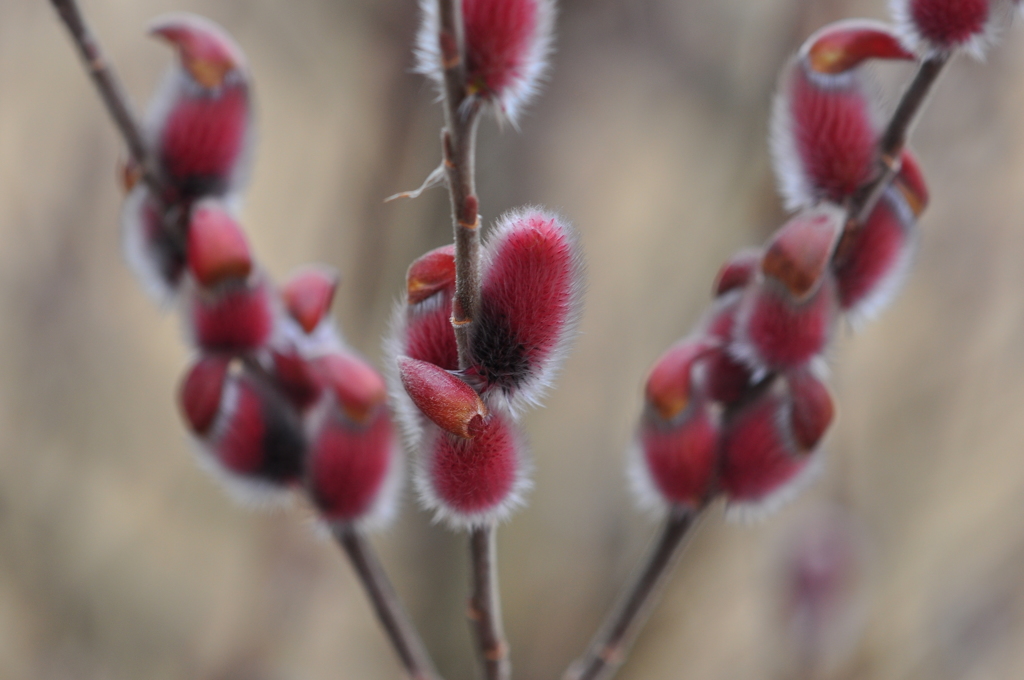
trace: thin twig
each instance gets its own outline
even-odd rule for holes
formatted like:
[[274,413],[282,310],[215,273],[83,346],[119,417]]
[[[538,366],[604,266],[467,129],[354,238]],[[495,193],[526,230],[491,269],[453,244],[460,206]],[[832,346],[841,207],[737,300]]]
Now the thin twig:
[[[445,128],[442,132],[443,161],[450,196],[455,244],[456,281],[452,318],[457,343],[460,368],[467,369],[472,363],[469,343],[472,325],[477,318],[480,306],[480,228],[479,205],[475,190],[475,141],[480,111],[479,103],[468,96],[461,5],[460,0],[439,0],[439,44],[444,72],[444,102]],[[471,588],[469,613],[486,680],[508,680],[510,673],[507,643],[504,638],[496,569],[495,526],[488,525],[473,529],[470,534]]]
[[470,328],[478,313],[480,293],[479,268],[480,251],[479,236],[479,206],[475,191],[475,141],[480,109],[478,103],[468,98],[463,43],[463,31],[460,0],[438,0],[440,23],[439,42],[444,71],[444,100],[445,128],[442,134],[443,159],[450,196],[455,243],[456,281],[452,320],[457,340],[460,367],[464,369],[470,364],[469,347]]
[[113,67],[107,60],[99,43],[87,25],[75,0],[50,0],[68,30],[89,74],[93,81],[108,111],[125,142],[132,157],[142,170],[142,179],[157,196],[164,195],[164,186],[130,102],[122,87]]
[[649,615],[659,593],[666,582],[679,556],[698,514],[691,511],[676,510],[671,513],[636,577],[627,587],[609,613],[585,654],[572,664],[563,676],[564,680],[606,680],[614,675],[624,661],[633,641]]
[[413,680],[438,680],[438,676],[413,623],[402,605],[372,547],[363,535],[356,529],[346,525],[334,531],[335,538],[347,555],[373,605],[376,614],[404,668]]
[[920,114],[934,86],[950,59],[948,54],[940,53],[925,58],[921,63],[912,81],[905,91],[879,142],[878,155],[879,175],[854,196],[848,211],[849,217],[843,237],[836,249],[836,259],[840,259],[847,250],[850,239],[864,224],[900,170],[901,164],[900,158],[910,133]]
[[509,680],[511,673],[507,644],[503,634],[496,564],[495,526],[489,525],[471,530],[470,540],[472,587],[468,613],[476,638],[487,680]]

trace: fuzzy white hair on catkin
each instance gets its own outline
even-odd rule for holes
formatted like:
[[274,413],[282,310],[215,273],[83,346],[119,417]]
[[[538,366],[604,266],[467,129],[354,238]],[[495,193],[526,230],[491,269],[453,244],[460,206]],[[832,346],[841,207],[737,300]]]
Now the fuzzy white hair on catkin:
[[[550,68],[549,61],[554,49],[554,28],[556,13],[555,0],[536,0],[537,13],[533,36],[519,76],[499,94],[496,101],[490,103],[500,125],[507,122],[518,131],[518,122],[523,110],[540,91],[541,83],[546,78]],[[435,83],[439,92],[439,100],[443,99],[444,75],[439,38],[440,20],[437,0],[420,0],[421,20],[414,47],[415,63],[413,71],[427,77]],[[468,98],[463,106],[472,106],[475,98]]]
[[581,249],[579,233],[573,225],[556,214],[548,212],[536,206],[528,206],[503,214],[487,235],[482,248],[481,279],[486,279],[486,273],[502,244],[516,229],[517,223],[534,218],[554,222],[564,236],[569,253],[570,279],[569,297],[564,325],[554,346],[529,378],[517,386],[513,394],[506,395],[502,389],[489,392],[484,396],[489,406],[503,408],[517,421],[527,409],[540,407],[547,393],[552,387],[577,336],[582,313],[583,300],[586,290],[586,267]]
[[628,485],[636,506],[639,511],[653,519],[662,520],[668,513],[672,506],[666,500],[651,475],[647,462],[639,434],[635,434],[626,452],[626,462],[625,471]]
[[941,54],[950,55],[958,51],[963,51],[979,62],[985,62],[987,50],[998,42],[1001,27],[1009,21],[1013,8],[1010,0],[990,0],[990,10],[983,29],[961,45],[954,47],[936,46],[920,33],[915,25],[911,12],[910,5],[913,0],[889,0],[889,8],[895,24],[895,29],[904,47],[925,57]]
[[[211,92],[195,82],[176,58],[168,67],[148,103],[142,126],[144,139],[149,149],[159,151],[162,132],[175,106],[184,99],[208,98]],[[244,55],[239,47],[237,51],[241,62],[241,67],[226,87],[245,87],[248,104],[246,125],[241,152],[233,165],[230,177],[221,199],[229,204],[232,214],[237,217],[242,205],[242,194],[249,184],[258,141],[257,111],[253,104],[249,73]],[[217,28],[217,32],[235,44],[229,36],[212,22],[207,22]]]
[[862,67],[841,74],[826,74],[815,72],[808,66],[802,50],[800,55],[791,59],[782,71],[772,104],[769,123],[769,149],[778,192],[787,211],[795,211],[817,205],[823,197],[806,170],[797,145],[795,125],[791,107],[791,88],[796,77],[805,77],[814,86],[826,93],[830,90],[859,90],[868,105],[868,111],[872,125],[877,130],[881,129],[883,118],[881,89],[877,81],[864,73]]
[[820,447],[809,455],[809,460],[789,481],[770,493],[756,500],[745,500],[739,501],[727,500],[726,511],[726,520],[740,524],[754,525],[770,517],[795,500],[801,493],[818,479],[824,469],[826,455]]
[[[365,512],[356,519],[334,522],[317,515],[315,522],[322,529],[326,530],[325,536],[329,536],[331,529],[348,524],[368,533],[379,532],[389,527],[397,516],[401,503],[402,492],[406,476],[405,465],[406,459],[400,437],[394,436],[389,450],[387,470],[374,498]],[[307,441],[314,442],[316,433],[321,429],[328,418],[336,418],[341,408],[333,394],[325,394],[308,413],[304,420],[304,429]]]
[[433,515],[432,522],[444,524],[453,531],[466,531],[502,523],[508,520],[515,511],[526,506],[528,493],[532,490],[533,461],[528,453],[524,435],[514,423],[509,423],[516,439],[515,449],[517,454],[516,475],[511,488],[502,501],[485,510],[473,512],[463,512],[449,506],[435,491],[430,470],[434,439],[446,434],[433,423],[426,423],[423,445],[414,463],[414,486],[421,507]]
[[[404,388],[398,366],[398,358],[406,354],[408,314],[412,313],[405,301],[400,299],[394,305],[386,334],[383,343],[383,371],[394,416],[398,424],[407,451],[412,455],[416,455],[421,447],[426,419]],[[443,294],[439,293],[418,304],[439,304],[430,302]]]
[[121,211],[121,244],[123,258],[148,297],[165,311],[173,305],[178,293],[178,288],[171,285],[164,277],[152,252],[152,246],[146,239],[147,225],[144,216],[145,207],[151,196],[151,192],[145,184],[140,182],[131,191],[126,198]]
[[906,241],[901,247],[896,261],[871,293],[845,311],[846,317],[852,330],[858,333],[868,322],[877,318],[892,302],[902,289],[910,275],[918,251],[919,233],[916,224],[916,218],[904,199],[895,188],[889,187],[882,198],[897,212],[898,218],[905,229]]

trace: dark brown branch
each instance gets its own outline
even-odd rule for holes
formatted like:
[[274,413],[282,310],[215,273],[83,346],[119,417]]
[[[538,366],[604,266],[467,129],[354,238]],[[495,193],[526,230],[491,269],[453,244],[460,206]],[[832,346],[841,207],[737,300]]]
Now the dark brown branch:
[[469,602],[468,615],[475,634],[487,680],[509,680],[511,671],[508,655],[508,646],[503,634],[497,578],[496,561],[495,528],[493,524],[472,530],[470,537],[471,567],[472,573],[471,582],[472,590]]
[[652,610],[656,597],[666,582],[677,560],[698,514],[690,511],[673,511],[635,578],[626,588],[606,618],[604,623],[592,641],[586,654],[573,663],[563,676],[564,680],[606,680],[613,676],[625,659],[633,641]]
[[335,538],[347,555],[369,598],[384,630],[408,675],[414,680],[438,680],[438,676],[413,623],[404,609],[372,547],[363,535],[356,529],[347,526],[334,530]]
[[836,250],[836,259],[841,259],[847,248],[851,236],[857,232],[866,221],[885,192],[892,183],[901,168],[900,157],[905,146],[909,135],[934,86],[949,60],[949,55],[937,54],[923,60],[910,84],[905,91],[879,142],[878,157],[879,168],[878,176],[855,196],[848,210],[849,218],[844,235]]
[[128,148],[129,153],[142,170],[142,179],[157,196],[164,194],[163,182],[156,168],[156,164],[146,144],[141,128],[113,67],[107,60],[99,43],[88,27],[75,0],[50,0],[68,30],[89,74]]

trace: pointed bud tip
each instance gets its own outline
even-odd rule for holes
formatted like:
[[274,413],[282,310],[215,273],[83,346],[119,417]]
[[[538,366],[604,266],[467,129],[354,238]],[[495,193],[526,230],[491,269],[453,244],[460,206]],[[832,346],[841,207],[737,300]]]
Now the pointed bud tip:
[[417,304],[431,297],[442,290],[454,287],[455,277],[454,245],[447,245],[430,251],[416,259],[409,267],[407,273],[407,300],[410,305]]
[[386,401],[386,387],[382,377],[374,368],[357,356],[346,352],[335,352],[314,359],[314,367],[319,373],[325,386],[329,388],[346,414],[358,423],[365,423],[374,410]]
[[203,287],[212,287],[226,281],[247,279],[252,269],[253,263],[249,245],[242,229],[223,204],[213,198],[196,203],[192,209],[188,233],[187,258],[189,270]]
[[309,265],[292,273],[282,288],[281,293],[287,312],[307,334],[311,333],[329,313],[335,293],[340,282],[340,276],[336,270],[325,265]]
[[748,248],[735,253],[730,259],[723,264],[715,280],[713,291],[715,297],[719,297],[730,291],[745,287],[755,276],[763,254],[761,248]]
[[433,422],[444,430],[460,437],[469,439],[475,437],[483,428],[488,409],[476,391],[465,382],[439,366],[407,357],[398,357],[400,375],[404,388],[418,408]]
[[149,34],[166,41],[177,49],[183,66],[200,85],[209,88],[216,88],[223,84],[225,76],[232,70],[244,68],[245,58],[240,48],[224,29],[205,17],[188,13],[175,13],[160,16],[150,24]]
[[687,408],[692,398],[692,369],[695,362],[720,345],[715,339],[700,338],[685,340],[666,351],[658,360],[649,374],[645,389],[646,400],[665,421],[671,420]]
[[781,282],[796,299],[804,299],[817,289],[828,269],[829,262],[845,222],[845,212],[837,206],[823,205],[817,208],[804,211],[782,226],[770,240],[761,262],[761,268],[764,275]]
[[867,20],[844,20],[827,25],[809,38],[802,49],[802,57],[811,69],[819,73],[834,75],[852,70],[868,59],[915,60],[915,55],[904,48],[895,32],[884,23]]
[[193,432],[200,436],[206,434],[212,425],[219,411],[231,358],[220,355],[208,355],[200,358],[188,371],[179,388],[179,404],[188,423]]

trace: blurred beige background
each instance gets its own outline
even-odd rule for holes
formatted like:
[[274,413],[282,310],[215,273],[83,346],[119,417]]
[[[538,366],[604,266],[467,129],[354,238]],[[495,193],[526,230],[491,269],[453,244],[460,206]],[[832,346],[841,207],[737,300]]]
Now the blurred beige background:
[[[119,259],[115,166],[121,145],[47,1],[1,0],[0,28],[0,677],[16,680],[112,679],[288,680],[397,678],[401,675],[354,578],[334,546],[315,537],[304,509],[257,514],[237,508],[194,463],[172,397],[188,356],[175,318],[153,309]],[[827,470],[814,486],[777,515],[753,527],[728,524],[719,507],[708,515],[621,677],[625,679],[1024,678],[1024,29],[1012,26],[985,65],[959,59],[944,78],[914,139],[934,193],[916,269],[897,303],[856,337],[845,331],[831,358],[841,415],[827,442]],[[766,154],[767,115],[776,72],[804,37],[824,22],[855,15],[885,18],[884,0],[567,0],[562,2],[553,77],[517,132],[484,124],[479,156],[480,201],[486,220],[525,202],[557,208],[579,226],[589,263],[590,285],[581,336],[547,408],[526,419],[538,470],[530,506],[499,533],[508,635],[518,678],[553,679],[580,650],[655,530],[634,510],[623,481],[623,457],[638,412],[642,379],[656,356],[695,323],[718,265],[735,248],[760,242],[782,218]],[[445,194],[385,205],[382,197],[417,185],[437,161],[440,112],[429,86],[409,72],[416,13],[412,0],[84,0],[86,10],[138,105],[145,103],[170,54],[142,33],[147,21],[164,10],[202,12],[229,28],[248,53],[257,84],[261,140],[244,217],[259,255],[277,277],[306,260],[326,260],[345,273],[336,312],[350,341],[373,359],[406,265],[414,256],[450,238]],[[375,539],[447,679],[475,677],[464,614],[465,541],[436,526],[409,500],[396,527]],[[794,561],[815,559],[802,545],[822,536],[848,564],[843,591],[814,637],[801,636],[788,589]]]

